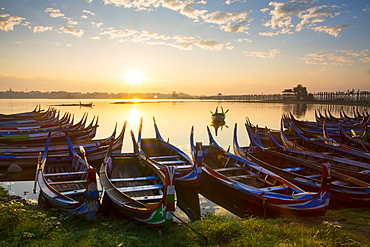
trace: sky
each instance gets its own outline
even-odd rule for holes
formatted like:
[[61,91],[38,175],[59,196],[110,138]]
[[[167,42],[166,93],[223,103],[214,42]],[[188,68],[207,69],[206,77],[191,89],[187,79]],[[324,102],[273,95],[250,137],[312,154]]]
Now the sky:
[[370,91],[370,0],[306,0],[276,1],[254,0],[0,0],[0,91],[43,91],[96,92],[186,93],[193,95],[207,95],[276,94],[300,84],[307,88],[308,93],[355,90]]

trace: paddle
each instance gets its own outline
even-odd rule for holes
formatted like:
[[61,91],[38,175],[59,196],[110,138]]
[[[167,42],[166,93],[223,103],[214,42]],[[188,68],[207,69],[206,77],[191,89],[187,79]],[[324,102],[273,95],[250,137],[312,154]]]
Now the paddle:
[[40,151],[38,159],[36,172],[35,177],[33,192],[35,195],[36,193],[36,188],[38,175],[38,171],[40,166],[42,155],[42,154]]

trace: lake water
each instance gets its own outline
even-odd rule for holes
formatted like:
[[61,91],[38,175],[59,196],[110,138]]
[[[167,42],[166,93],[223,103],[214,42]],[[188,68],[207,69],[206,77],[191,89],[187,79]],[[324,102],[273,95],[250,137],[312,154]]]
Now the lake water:
[[[143,117],[143,137],[155,137],[153,125],[154,116],[163,138],[181,149],[190,156],[190,149],[189,140],[191,127],[194,126],[195,132],[195,141],[208,144],[208,138],[206,127],[211,125],[211,112],[215,112],[217,106],[220,113],[222,107],[224,111],[229,110],[226,115],[226,124],[218,129],[216,137],[215,128],[210,126],[212,133],[219,144],[226,149],[230,146],[232,152],[233,125],[238,124],[238,135],[240,145],[249,145],[249,140],[244,125],[247,116],[252,123],[262,127],[266,126],[277,130],[280,126],[280,119],[283,113],[293,113],[296,119],[315,121],[315,109],[328,110],[334,115],[339,117],[339,113],[342,106],[348,115],[353,116],[353,107],[344,105],[303,104],[275,103],[257,103],[192,100],[144,100],[136,103],[130,100],[82,100],[81,103],[88,103],[92,101],[94,105],[92,108],[75,106],[57,106],[65,104],[78,104],[80,100],[74,99],[0,99],[0,114],[10,114],[34,110],[36,105],[41,105],[41,108],[46,110],[50,105],[61,111],[62,116],[66,111],[72,113],[76,122],[80,120],[84,113],[88,113],[88,124],[94,116],[99,116],[99,125],[96,138],[104,138],[110,136],[117,122],[118,130],[120,130],[126,120],[127,122],[123,151],[132,152],[132,145],[129,131],[132,130],[137,135],[140,118]],[[0,185],[10,190],[10,192],[36,202],[38,194],[32,194],[33,181],[20,181],[19,177],[10,177],[3,166],[0,179]],[[201,198],[203,210],[223,210],[216,205],[209,204],[206,198]],[[27,171],[31,174],[35,171]],[[123,104],[114,104],[118,102]]]

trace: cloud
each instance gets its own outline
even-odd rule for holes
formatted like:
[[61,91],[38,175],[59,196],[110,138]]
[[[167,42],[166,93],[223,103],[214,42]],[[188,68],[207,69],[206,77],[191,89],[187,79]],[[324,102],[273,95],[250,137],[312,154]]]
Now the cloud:
[[137,33],[138,31],[132,29],[120,30],[116,30],[115,28],[111,27],[104,31],[99,34],[105,35],[109,35],[110,37],[110,39],[123,38],[131,36]]
[[266,52],[256,52],[244,51],[244,53],[248,56],[257,57],[266,59],[267,58],[271,59],[275,57],[280,56],[280,49],[273,49]]
[[[274,8],[269,12],[271,19],[264,23],[264,25],[273,29],[281,29],[281,32],[276,32],[276,34],[291,33],[294,31],[297,32],[301,31],[303,28],[308,27],[313,30],[318,31],[323,31],[328,33],[333,36],[338,37],[339,31],[348,26],[349,25],[327,26],[326,30],[322,27],[315,27],[316,24],[324,22],[326,19],[335,17],[341,14],[335,11],[338,7],[334,5],[325,5],[313,4],[315,0],[300,1],[292,0],[293,1],[281,2],[271,2],[268,4]],[[266,33],[262,32],[261,34],[266,36],[273,33]],[[260,10],[263,12],[267,12],[269,11],[265,8]],[[335,31],[334,27],[338,27]]]
[[321,32],[325,32],[335,37],[338,37],[340,31],[350,26],[348,25],[347,25],[341,24],[343,25],[329,26],[321,26],[312,28],[313,30]]
[[4,15],[0,15],[0,30],[5,31],[10,31],[14,30],[14,26],[16,25],[20,25],[25,18],[17,16],[12,16],[8,14],[2,14]]
[[48,8],[43,11],[50,14],[48,15],[53,18],[62,17],[66,15],[62,13],[61,12],[59,9],[50,8]]
[[329,69],[333,69],[334,67],[347,65],[349,66],[354,64],[357,62],[367,63],[370,62],[370,50],[366,49],[361,51],[345,50],[340,50],[332,52],[325,52],[313,53],[305,55],[305,57],[301,58],[306,64],[317,65],[322,66],[320,72],[322,72]]
[[67,25],[72,26],[79,24],[78,23],[78,21],[74,21],[73,19],[68,17],[65,17],[63,18],[69,20],[67,21]]
[[99,28],[104,24],[101,22],[91,22],[92,26],[95,27]]
[[47,26],[34,26],[33,29],[34,33],[40,33],[48,31],[52,31],[53,29],[53,27]]
[[[111,4],[122,7],[129,8],[134,8],[137,10],[143,10],[150,11],[160,7],[167,8],[171,10],[179,12],[180,14],[192,19],[196,22],[201,22],[218,25],[219,29],[231,33],[245,33],[249,28],[248,24],[251,20],[248,16],[251,11],[249,10],[240,10],[235,12],[237,13],[221,12],[222,11],[208,12],[207,10],[195,8],[196,4],[204,4],[207,2],[203,1],[196,2],[193,0],[187,0],[183,1],[179,0],[138,0],[134,1],[126,0],[103,0],[104,4]],[[229,4],[233,2],[240,2],[238,1],[228,1],[227,3]]]
[[87,10],[83,10],[83,12],[89,14],[93,16],[96,16],[94,15],[96,14],[91,11]]
[[229,5],[236,2],[240,2],[244,3],[247,1],[243,0],[226,0],[225,3],[227,5]]
[[221,50],[224,46],[223,44],[213,40],[206,40],[196,39],[195,37],[189,36],[180,35],[171,37],[166,35],[161,35],[157,33],[149,31],[140,31],[131,29],[119,30],[111,27],[99,34],[104,35],[108,35],[110,39],[119,39],[119,42],[132,42],[141,43],[149,45],[166,45],[180,49],[185,50],[192,50],[194,46],[198,47],[204,50],[208,50],[217,51]]
[[82,37],[84,33],[84,31],[80,29],[75,29],[72,27],[63,27],[59,29],[61,30],[65,33],[68,33],[74,35],[78,37]]
[[279,32],[260,32],[259,35],[262,36],[274,36],[279,34]]

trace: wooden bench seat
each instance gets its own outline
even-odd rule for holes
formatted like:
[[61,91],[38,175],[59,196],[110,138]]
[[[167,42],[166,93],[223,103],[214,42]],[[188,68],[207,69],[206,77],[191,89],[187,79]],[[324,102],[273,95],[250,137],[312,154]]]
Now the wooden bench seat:
[[72,181],[61,181],[53,182],[49,182],[49,185],[56,185],[69,184],[84,183],[88,182],[86,181],[88,180],[74,180]]
[[183,164],[187,163],[187,161],[179,160],[175,160],[177,161],[155,161],[158,163],[162,165],[170,165]]
[[67,191],[65,192],[59,192],[62,194],[66,196],[69,196],[81,194],[85,192],[87,190],[85,189],[80,189],[78,190]]
[[147,185],[139,186],[123,187],[117,189],[124,193],[128,192],[141,191],[149,190],[162,189],[163,187],[163,185],[159,184],[155,185]]
[[167,155],[163,156],[160,156],[150,157],[150,159],[173,159],[180,158],[180,156],[176,155],[171,156],[169,155],[165,156]]
[[132,199],[139,201],[144,201],[155,200],[159,200],[163,198],[163,195],[153,195],[151,196],[146,196],[136,197],[132,197]]
[[301,171],[303,171],[305,169],[301,167],[292,167],[290,168],[284,168],[280,170],[282,170],[290,172]]
[[269,187],[261,188],[261,190],[266,191],[275,191],[288,189],[290,187],[284,186],[271,186],[273,187]]
[[248,168],[244,167],[227,167],[223,168],[219,168],[213,169],[218,172],[222,172],[237,171],[248,170]]
[[56,173],[52,173],[44,174],[44,177],[55,176],[61,176],[76,175],[80,175],[89,173],[86,171],[80,171],[78,172],[66,172]]
[[323,175],[321,174],[314,174],[316,175],[312,175],[304,176],[307,178],[319,178]]
[[152,180],[158,178],[155,176],[149,176],[147,177],[141,177],[125,178],[118,178],[108,179],[112,182],[124,182],[141,181]]

